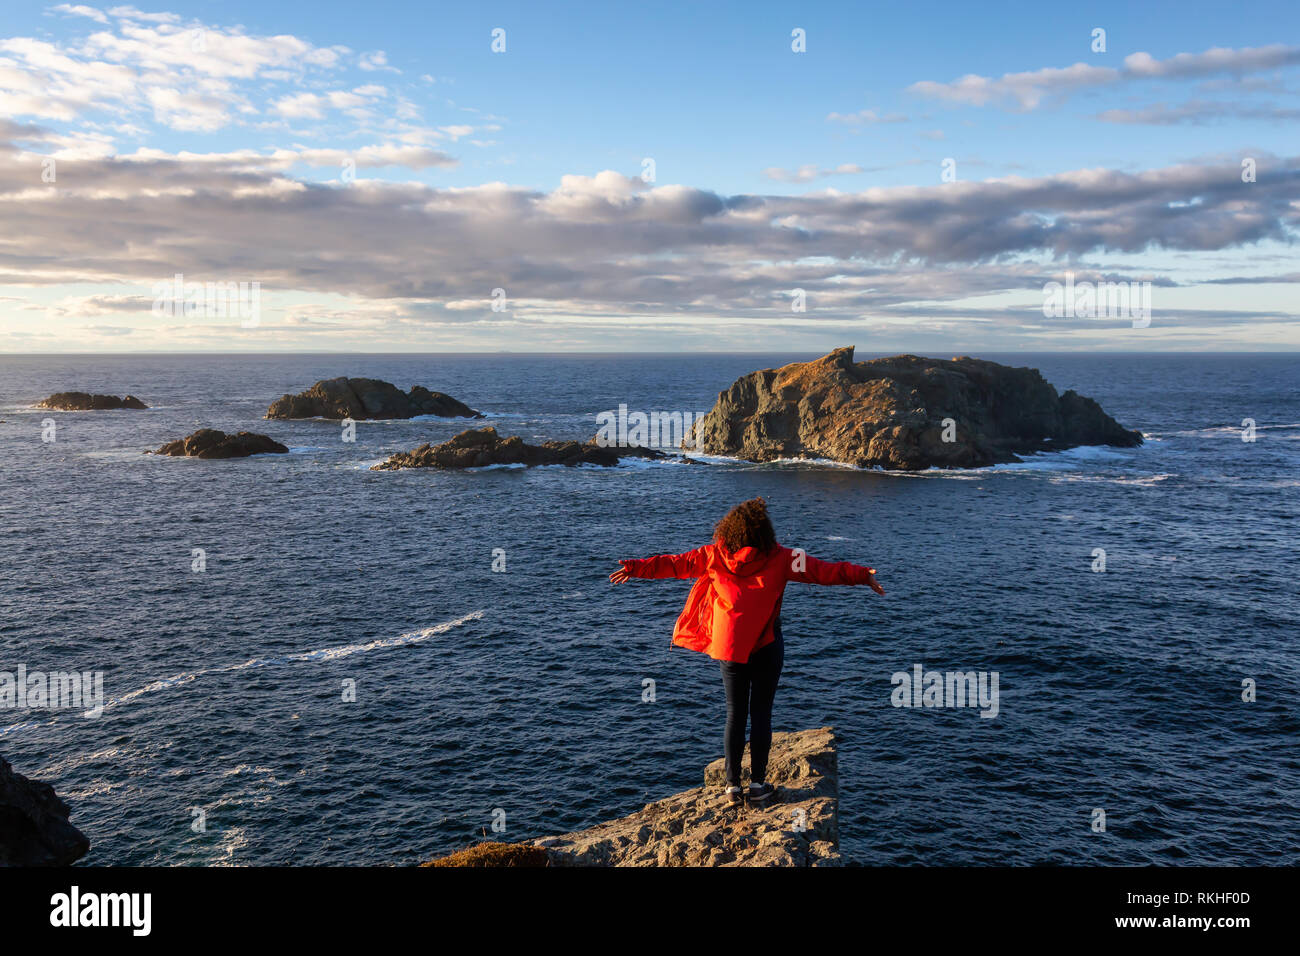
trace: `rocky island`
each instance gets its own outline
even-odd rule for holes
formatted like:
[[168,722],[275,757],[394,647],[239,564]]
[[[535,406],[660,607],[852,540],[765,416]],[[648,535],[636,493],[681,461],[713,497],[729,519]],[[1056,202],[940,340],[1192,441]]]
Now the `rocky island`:
[[[834,730],[830,727],[774,735],[767,779],[778,788],[777,800],[761,811],[731,804],[725,799],[722,757],[705,767],[704,786],[656,801],[629,816],[580,831],[513,844],[485,843],[430,862],[428,866],[581,866],[604,867],[695,866],[840,866],[838,846],[838,766]],[[747,764],[741,781],[749,784]]]
[[191,457],[203,459],[226,459],[246,457],[259,454],[288,454],[288,447],[264,435],[248,432],[230,434],[214,429],[200,429],[189,436],[166,444],[152,454],[179,457]]
[[560,465],[573,466],[585,464],[609,467],[617,465],[622,457],[661,459],[668,456],[649,448],[637,446],[605,447],[594,442],[562,441],[546,441],[540,446],[526,444],[519,436],[500,437],[493,426],[479,429],[469,429],[436,446],[427,443],[409,452],[395,454],[386,461],[373,466],[371,470],[395,470],[409,468],[463,469],[500,465]]
[[15,772],[4,757],[0,755],[0,867],[15,866],[67,866],[83,856],[89,850],[89,840],[69,821],[70,809],[48,784],[29,779]]
[[422,415],[449,417],[482,418],[482,414],[450,396],[418,386],[405,393],[391,383],[373,379],[341,377],[319,381],[308,389],[296,395],[285,395],[271,404],[265,417],[271,419],[323,418],[336,420],[407,419]]
[[36,407],[68,411],[127,409],[143,410],[149,408],[135,396],[118,397],[110,395],[100,395],[74,391],[56,393],[38,403]]
[[1142,434],[1122,427],[1093,400],[1070,390],[1061,395],[1035,369],[1011,367],[970,357],[942,360],[903,355],[854,363],[852,345],[813,361],[754,372],[735,381],[694,428],[695,451],[761,462],[792,458],[826,459],[861,467],[913,471],[934,467],[972,468],[1017,461],[1021,454],[1061,450],[1083,445],[1138,446]]

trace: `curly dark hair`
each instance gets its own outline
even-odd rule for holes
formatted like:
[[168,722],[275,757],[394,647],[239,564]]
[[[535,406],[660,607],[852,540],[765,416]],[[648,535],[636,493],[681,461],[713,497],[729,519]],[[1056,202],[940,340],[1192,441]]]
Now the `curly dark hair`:
[[777,546],[775,533],[767,511],[765,499],[757,496],[734,507],[714,527],[714,539],[733,553],[744,547],[753,547],[764,554]]

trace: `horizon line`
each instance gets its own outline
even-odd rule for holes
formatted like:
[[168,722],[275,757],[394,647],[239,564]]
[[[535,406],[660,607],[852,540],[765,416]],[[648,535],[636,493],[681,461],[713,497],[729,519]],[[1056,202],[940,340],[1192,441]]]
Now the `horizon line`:
[[[347,350],[195,351],[169,350],[111,351],[58,351],[52,352],[0,351],[0,357],[112,357],[157,356],[211,357],[369,355],[393,356],[648,356],[715,355],[759,355],[790,354],[825,355],[831,353],[814,350],[789,349],[701,350],[652,350],[635,349],[626,351],[594,350],[527,351],[523,350],[430,351]],[[983,350],[986,354],[1065,355],[1092,355],[1099,356],[1134,355],[1300,355],[1300,349],[1180,350],[1171,349],[1149,350],[1073,350],[1051,349],[993,349]],[[888,350],[877,352],[853,346],[856,352],[878,355],[935,355],[932,350]],[[960,349],[943,349],[945,353],[974,356],[976,352]]]

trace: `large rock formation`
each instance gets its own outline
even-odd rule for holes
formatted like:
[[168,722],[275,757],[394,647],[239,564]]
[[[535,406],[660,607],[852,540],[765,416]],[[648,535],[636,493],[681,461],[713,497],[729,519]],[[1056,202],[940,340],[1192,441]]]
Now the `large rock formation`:
[[264,435],[248,432],[229,434],[215,429],[201,429],[185,438],[171,442],[158,449],[154,454],[178,457],[194,457],[204,459],[228,459],[268,453],[283,454],[288,452],[288,447]]
[[409,452],[395,454],[385,462],[372,466],[372,470],[396,470],[406,468],[426,468],[459,469],[497,465],[559,465],[574,466],[582,464],[613,466],[623,457],[658,459],[666,457],[661,453],[645,447],[604,447],[593,442],[547,441],[539,446],[526,444],[519,436],[501,437],[492,426],[479,429],[469,429],[436,446],[427,443]]
[[10,764],[0,755],[0,866],[67,866],[83,856],[89,850],[89,840],[69,822],[70,809],[47,783],[31,780],[14,772]]
[[814,458],[894,470],[919,470],[931,467],[971,468],[1020,460],[1017,455],[1087,445],[1137,446],[1142,442],[1141,433],[1123,428],[1094,401],[1069,390],[1061,395],[1036,371],[963,356],[949,361],[903,355],[854,363],[851,345],[815,361],[755,372],[738,379],[696,425],[697,450],[760,462],[784,458]]
[[[838,769],[833,728],[774,734],[767,778],[779,790],[772,805],[758,810],[730,804],[725,797],[723,759],[716,759],[705,768],[704,786],[651,803],[635,814],[582,831],[531,841],[534,846],[546,848],[553,866],[838,866]],[[747,762],[742,781],[749,782]]]
[[296,395],[286,395],[272,403],[265,417],[269,419],[288,419],[315,418],[364,420],[369,419],[407,419],[421,415],[452,417],[481,418],[481,414],[448,395],[417,386],[405,393],[392,384],[374,379],[341,377],[318,382],[305,391]]
[[148,409],[146,405],[136,397],[129,395],[121,398],[109,395],[100,395],[74,391],[57,393],[38,403],[36,407],[60,410],[75,410]]

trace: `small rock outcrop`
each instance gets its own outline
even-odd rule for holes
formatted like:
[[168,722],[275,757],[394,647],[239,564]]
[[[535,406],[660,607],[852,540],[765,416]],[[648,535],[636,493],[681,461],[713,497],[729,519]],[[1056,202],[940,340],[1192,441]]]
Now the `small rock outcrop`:
[[508,843],[484,842],[463,850],[420,864],[426,867],[502,868],[526,867],[533,868],[550,866],[549,855],[545,849],[522,843]]
[[701,452],[761,462],[785,458],[818,458],[865,467],[913,471],[932,467],[973,468],[1020,460],[1018,455],[1088,445],[1140,446],[1141,433],[1123,428],[1093,400],[1068,390],[1061,396],[1035,369],[1011,367],[970,357],[942,360],[903,355],[854,363],[852,345],[814,361],[754,372],[741,378],[720,395],[713,409],[696,424],[695,447]]
[[166,444],[152,454],[180,457],[191,457],[203,459],[225,459],[245,457],[260,454],[285,454],[290,449],[265,435],[248,432],[230,434],[214,429],[200,429],[189,436]]
[[100,395],[74,391],[57,393],[38,403],[36,407],[67,411],[129,409],[143,410],[149,408],[135,396],[118,397],[109,395]]
[[69,822],[70,809],[47,783],[31,780],[14,772],[10,764],[0,755],[0,866],[67,866],[85,855],[90,846],[88,838]]
[[305,391],[296,395],[285,395],[271,404],[265,417],[269,419],[292,419],[313,418],[366,420],[371,419],[407,419],[422,415],[449,417],[482,418],[482,414],[448,395],[417,386],[406,392],[387,382],[372,379],[339,377],[318,382]]
[[[767,778],[778,790],[773,804],[760,810],[730,804],[724,795],[724,763],[720,757],[705,768],[704,786],[651,803],[632,815],[577,832],[529,841],[532,845],[546,849],[552,866],[839,866],[838,795],[838,765],[834,730],[826,728],[774,734]],[[750,782],[746,763],[742,783]]]
[[409,452],[395,454],[385,462],[372,466],[372,470],[395,470],[409,468],[463,469],[496,465],[559,465],[574,466],[584,464],[614,466],[624,457],[659,459],[668,457],[657,451],[643,447],[604,447],[593,442],[561,441],[547,441],[540,445],[528,445],[519,436],[500,437],[493,426],[477,429],[469,429],[438,445],[425,444]]

